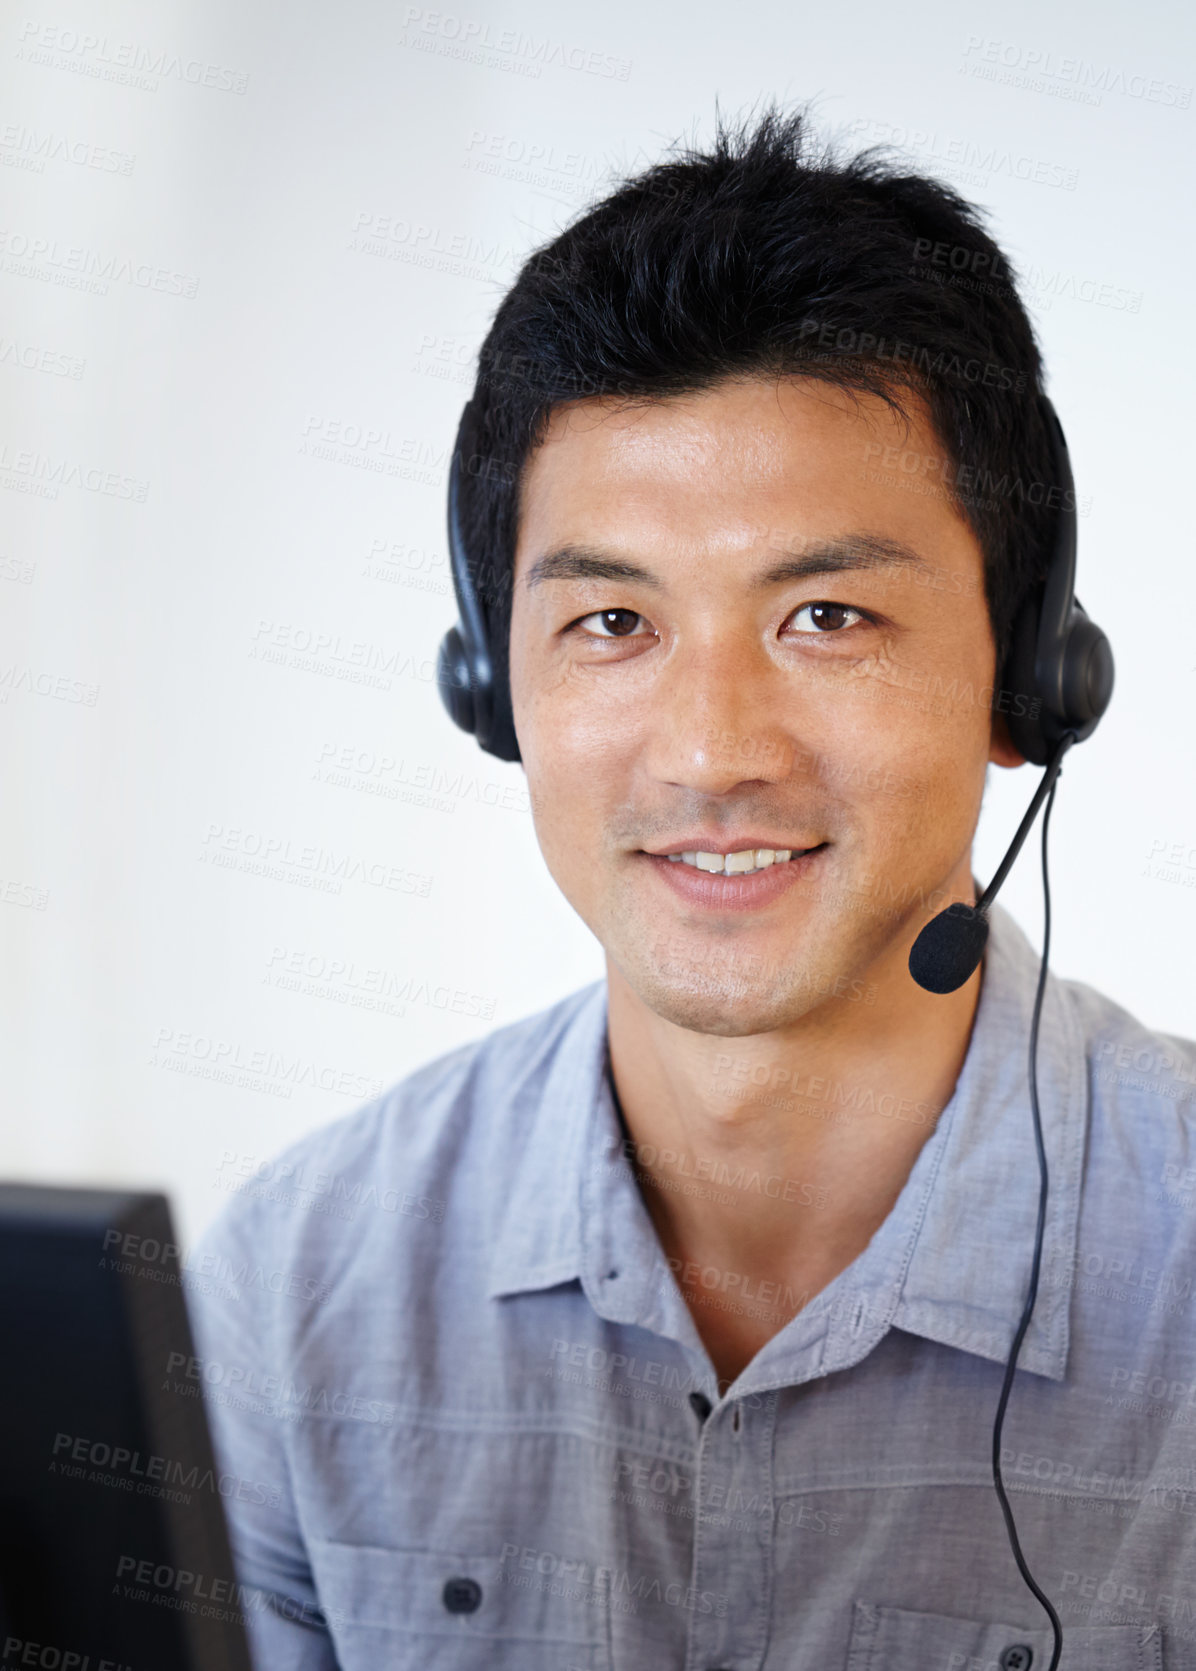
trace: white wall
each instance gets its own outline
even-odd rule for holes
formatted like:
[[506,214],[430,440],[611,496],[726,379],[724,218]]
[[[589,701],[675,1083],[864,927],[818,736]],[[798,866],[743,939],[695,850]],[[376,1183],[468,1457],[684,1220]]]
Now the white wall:
[[[1125,6],[983,0],[964,22],[951,0],[828,6],[783,0],[737,12],[711,0],[561,6],[544,0],[459,0],[458,12],[362,0],[327,4],[29,1],[3,22],[0,310],[0,702],[6,807],[0,845],[5,1115],[0,1168],[8,1176],[165,1186],[190,1238],[222,1203],[227,1153],[264,1156],[437,1054],[543,1005],[601,973],[600,953],[541,865],[518,768],[486,757],[444,717],[431,676],[438,638],[455,617],[442,537],[445,466],[476,348],[519,261],[619,171],[638,168],[678,136],[709,137],[713,112],[816,97],[824,122],[864,141],[904,137],[916,166],[943,171],[992,212],[995,235],[1036,274],[1030,296],[1084,499],[1078,592],[1116,645],[1117,699],[1094,739],[1068,759],[1053,818],[1056,970],[1088,980],[1164,1031],[1195,1033],[1190,950],[1196,925],[1196,817],[1191,722],[1196,666],[1189,484],[1195,50],[1181,0]],[[994,771],[977,846],[976,873],[989,874],[1037,779]],[[379,973],[462,991],[458,1014],[416,997],[386,1014],[355,1004]],[[1029,846],[1003,897],[1030,933],[1040,926],[1037,851]],[[320,775],[332,749],[394,763],[339,785]],[[371,876],[323,893],[305,885],[317,854]],[[283,844],[278,878],[251,873],[228,844]],[[298,992],[274,978],[292,958],[346,973]],[[267,1067],[263,1085],[202,1077],[216,1058]],[[261,653],[323,634],[333,642],[311,665]],[[312,451],[335,423],[382,439]],[[1181,846],[1180,882],[1149,874],[1171,844]],[[398,669],[354,682],[354,657]],[[417,787],[438,772],[456,784],[430,799]],[[392,234],[362,248],[360,227],[384,221]]]

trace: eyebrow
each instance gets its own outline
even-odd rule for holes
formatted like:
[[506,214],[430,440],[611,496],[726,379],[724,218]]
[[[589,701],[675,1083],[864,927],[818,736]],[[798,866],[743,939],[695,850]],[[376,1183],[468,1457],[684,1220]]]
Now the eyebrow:
[[[802,553],[789,553],[755,575],[748,589],[756,592],[814,575],[892,567],[927,569],[931,566],[915,550],[899,541],[875,535],[855,534],[812,543]],[[632,582],[657,591],[664,589],[662,580],[647,567],[602,549],[581,544],[568,544],[535,560],[525,577],[524,585],[529,590],[548,580],[597,579]]]

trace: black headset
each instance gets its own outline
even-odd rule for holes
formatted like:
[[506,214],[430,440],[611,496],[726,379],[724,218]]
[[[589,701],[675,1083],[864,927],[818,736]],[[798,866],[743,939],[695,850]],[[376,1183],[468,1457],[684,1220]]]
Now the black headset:
[[[1051,444],[1053,482],[1049,491],[1059,497],[1052,551],[1043,583],[1034,588],[1017,615],[994,703],[1004,712],[1011,740],[1028,763],[1047,765],[1067,732],[1078,742],[1090,735],[1108,705],[1113,688],[1113,659],[1108,639],[1074,597],[1077,521],[1073,478],[1064,433],[1050,401],[1042,395],[1041,404]],[[437,681],[444,705],[457,726],[476,737],[481,748],[505,761],[519,761],[508,678],[496,676],[487,615],[476,580],[483,569],[480,554],[467,552],[461,528],[459,494],[467,403],[453,450],[448,483],[448,542],[460,622],[445,634],[438,654]],[[491,572],[510,577],[491,559]]]
[[[1038,1288],[1048,1186],[1048,1174],[1037,1088],[1037,1045],[1048,967],[1051,924],[1047,837],[1056,784],[1067,749],[1090,735],[1110,702],[1114,677],[1113,655],[1106,634],[1089,618],[1074,595],[1078,522],[1074,486],[1065,436],[1053,406],[1044,395],[1039,398],[1051,448],[1053,484],[1058,505],[1046,575],[1022,604],[1012,626],[1010,647],[993,694],[993,706],[1005,715],[1009,736],[1024,760],[1047,767],[1025,816],[996,873],[975,905],[954,902],[925,925],[908,954],[910,974],[927,991],[943,994],[959,989],[980,962],[988,934],[987,913],[1045,800],[1042,834],[1044,939],[1029,1039],[1029,1087],[1040,1179],[1036,1233],[1025,1303],[1008,1356],[993,1428],[991,1452],[993,1479],[1019,1574],[1050,1618],[1054,1646],[1047,1671],[1057,1671],[1062,1648],[1062,1626],[1056,1611],[1026,1565],[1001,1473],[1000,1438],[1020,1347],[1030,1321]],[[496,679],[485,614],[475,582],[480,569],[461,539],[458,499],[462,438],[460,428],[450,467],[448,503],[449,545],[461,622],[441,642],[437,673],[442,698],[455,723],[474,735],[484,749],[504,760],[519,761],[508,679]]]
[[[495,675],[487,615],[479,595],[477,576],[484,570],[480,559],[466,551],[460,520],[459,490],[464,433],[472,402],[465,403],[450,464],[448,491],[448,539],[453,580],[460,620],[442,639],[437,662],[437,682],[446,710],[459,727],[476,737],[480,747],[501,759],[516,762],[521,758],[514,726],[509,680]],[[508,571],[491,564],[491,570],[512,579]]]

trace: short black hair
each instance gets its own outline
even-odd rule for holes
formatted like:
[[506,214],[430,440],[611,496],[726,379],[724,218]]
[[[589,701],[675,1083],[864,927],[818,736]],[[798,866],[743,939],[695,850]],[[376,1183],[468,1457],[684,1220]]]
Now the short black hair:
[[785,114],[771,106],[736,128],[716,115],[716,137],[706,152],[690,146],[621,183],[526,260],[498,309],[479,355],[476,386],[461,423],[459,509],[499,678],[508,678],[511,591],[522,472],[555,407],[589,397],[620,396],[636,401],[697,392],[732,377],[802,375],[881,396],[900,413],[903,390],[923,395],[945,457],[912,467],[945,485],[973,530],[984,557],[985,595],[1001,670],[1017,609],[1045,572],[1058,496],[1052,485],[1050,443],[1040,402],[1042,370],[1039,348],[1004,255],[982,226],[981,212],[940,181],[907,171],[878,146],[844,159],[814,139],[805,109]]

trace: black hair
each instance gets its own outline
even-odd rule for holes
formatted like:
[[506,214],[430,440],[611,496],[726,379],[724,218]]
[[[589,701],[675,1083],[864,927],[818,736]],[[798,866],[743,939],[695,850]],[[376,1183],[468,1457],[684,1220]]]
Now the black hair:
[[906,389],[923,395],[945,457],[936,462],[914,459],[914,471],[933,474],[922,490],[949,492],[976,536],[984,558],[985,594],[1001,669],[1017,607],[1045,572],[1057,495],[1052,486],[1050,445],[1040,405],[1041,356],[1005,257],[983,227],[981,213],[944,183],[903,169],[876,146],[843,161],[813,140],[805,111],[783,114],[773,106],[736,130],[716,116],[716,139],[706,152],[691,147],[628,178],[527,259],[499,307],[481,350],[477,380],[460,429],[460,520],[488,627],[498,677],[507,678],[512,576],[523,468],[557,406],[588,397],[619,396],[638,401],[700,391],[731,377],[802,375],[881,396],[898,413]]

